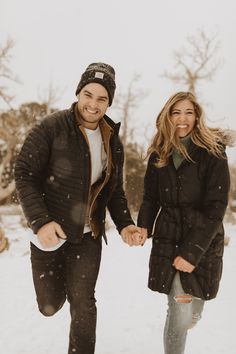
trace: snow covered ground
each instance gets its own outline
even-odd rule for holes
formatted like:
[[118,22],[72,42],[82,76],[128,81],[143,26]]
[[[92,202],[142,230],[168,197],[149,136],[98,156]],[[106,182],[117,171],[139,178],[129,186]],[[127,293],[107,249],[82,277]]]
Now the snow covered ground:
[[[147,287],[148,263],[151,241],[147,242],[144,247],[129,247],[122,242],[115,229],[111,228],[108,233],[109,247],[104,244],[102,264],[96,292],[98,311],[97,340],[96,354],[163,354],[162,335],[166,310],[166,296],[152,292]],[[45,318],[38,312],[33,289],[29,257],[29,248],[27,240],[27,231],[20,226],[18,217],[11,215],[4,215],[2,219],[10,244],[9,250],[0,254],[0,354],[66,354],[69,328],[69,309],[67,303],[60,312],[53,317]],[[189,333],[186,354],[236,354],[235,333],[235,325],[234,321],[236,317],[235,292],[236,287],[234,283],[236,271],[236,226],[226,225],[226,232],[230,237],[229,246],[225,247],[224,270],[220,291],[217,298],[206,304],[202,319],[198,326]]]

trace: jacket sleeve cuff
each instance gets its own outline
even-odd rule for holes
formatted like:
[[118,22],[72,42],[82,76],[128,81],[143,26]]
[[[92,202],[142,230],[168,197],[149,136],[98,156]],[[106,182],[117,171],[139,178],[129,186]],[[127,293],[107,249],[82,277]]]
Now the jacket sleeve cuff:
[[180,250],[179,255],[194,266],[196,267],[200,261],[202,257],[205,252],[205,248],[204,250],[200,245],[191,243],[192,242],[188,242],[187,246],[186,243],[182,249],[180,247]]
[[29,223],[29,227],[33,230],[34,234],[37,234],[38,230],[44,225],[54,220],[49,216],[48,216],[46,217],[45,217],[37,219],[34,220]]
[[122,225],[121,224],[117,226],[117,229],[119,233],[120,235],[122,230],[123,229],[128,226],[130,225],[134,225],[136,224],[132,221],[134,220],[129,220],[131,221]]

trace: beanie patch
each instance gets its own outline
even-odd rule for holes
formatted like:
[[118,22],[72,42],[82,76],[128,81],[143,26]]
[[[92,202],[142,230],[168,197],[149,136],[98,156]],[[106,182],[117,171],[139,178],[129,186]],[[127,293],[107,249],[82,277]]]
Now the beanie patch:
[[104,77],[104,73],[100,72],[95,72],[95,78],[103,79]]

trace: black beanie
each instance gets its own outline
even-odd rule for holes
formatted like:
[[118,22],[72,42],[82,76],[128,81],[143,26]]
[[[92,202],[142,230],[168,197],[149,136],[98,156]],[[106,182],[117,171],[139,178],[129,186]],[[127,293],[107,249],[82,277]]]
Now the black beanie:
[[76,95],[80,92],[83,87],[90,83],[98,83],[105,87],[108,93],[109,97],[109,106],[111,106],[113,99],[116,86],[115,81],[115,71],[112,66],[108,65],[109,64],[102,63],[98,62],[100,63],[93,63],[88,66],[85,71],[82,75],[79,83],[76,90]]

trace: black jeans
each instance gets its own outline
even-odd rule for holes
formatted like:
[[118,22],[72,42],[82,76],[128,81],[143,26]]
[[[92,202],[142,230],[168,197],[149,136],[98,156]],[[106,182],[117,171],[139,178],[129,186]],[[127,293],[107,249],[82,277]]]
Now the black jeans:
[[86,235],[81,244],[73,244],[66,242],[58,249],[54,251],[41,251],[36,246],[31,243],[31,258],[33,278],[37,299],[38,305],[40,312],[46,316],[50,316],[56,313],[63,305],[66,299],[70,304],[71,322],[68,354],[93,354],[95,349],[96,331],[96,321],[97,317],[95,293],[95,287],[99,270],[101,255],[101,239],[94,239],[90,236]]

